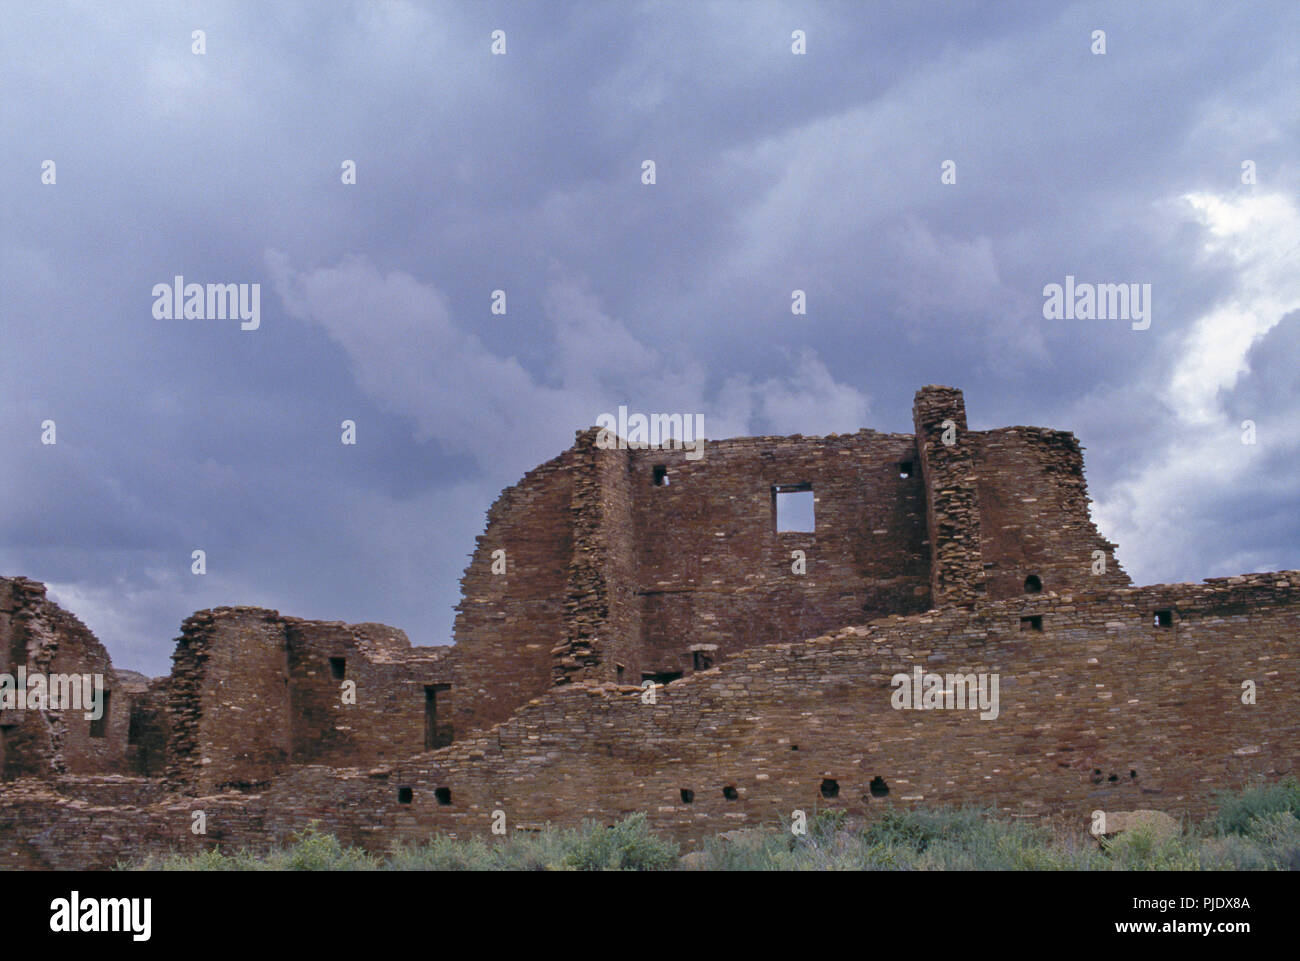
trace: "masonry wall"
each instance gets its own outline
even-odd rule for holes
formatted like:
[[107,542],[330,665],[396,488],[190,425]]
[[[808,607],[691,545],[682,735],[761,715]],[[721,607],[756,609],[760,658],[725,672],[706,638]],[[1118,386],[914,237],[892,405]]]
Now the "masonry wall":
[[596,448],[594,432],[578,432],[573,450],[575,465],[569,477],[572,481],[568,511],[572,546],[569,558],[551,558],[551,564],[564,564],[567,560],[565,596],[560,638],[552,650],[553,684],[561,685],[608,668],[606,646],[611,642],[610,619],[611,555],[608,541],[611,506],[604,493],[609,473],[609,457],[618,455]]
[[[992,597],[1018,597],[1032,572],[1048,591],[1105,588],[1129,582],[1090,519],[1079,444],[1069,433],[1032,428],[970,432],[960,390],[932,385],[917,392],[914,409],[916,435],[859,432],[828,437],[759,437],[707,442],[700,460],[680,450],[600,449],[595,429],[578,432],[573,449],[532,472],[494,504],[464,582],[456,629],[463,685],[456,726],[462,733],[496,724],[553,684],[600,680],[630,683],[691,673],[734,651],[884,616]],[[812,488],[816,509],[815,531],[803,533],[777,531],[774,490],[800,485]],[[506,550],[507,574],[491,573],[495,550]],[[1093,551],[1105,556],[1105,574],[1093,574]]]
[[[1093,811],[1142,807],[1198,817],[1212,810],[1214,791],[1293,773],[1300,758],[1299,571],[1070,596],[1041,595],[872,622],[809,640],[742,651],[715,668],[659,688],[657,703],[649,706],[632,686],[572,684],[554,690],[487,735],[374,769],[297,766],[259,795],[150,802],[142,792],[142,807],[88,810],[44,784],[4,794],[0,814],[16,827],[0,856],[3,865],[80,866],[171,845],[266,844],[318,819],[345,840],[380,851],[393,840],[444,832],[489,838],[492,810],[503,809],[512,831],[645,811],[654,827],[689,842],[735,826],[776,825],[794,809],[834,808],[867,815],[901,805],[981,803],[1018,816],[1065,815],[1085,829]],[[1000,714],[990,721],[969,710],[894,710],[889,677],[916,667],[943,673],[999,673]],[[185,837],[187,811],[201,802],[215,836]],[[109,786],[80,784],[80,797],[105,795]],[[1242,703],[1243,681],[1257,685],[1256,704]],[[1042,617],[1042,631],[1021,629],[1025,616]],[[1154,626],[1159,610],[1171,611],[1169,627]]]
[[245,789],[266,783],[289,763],[293,746],[289,668],[285,625],[276,612],[255,608],[219,608],[195,613],[184,622],[173,661],[169,707],[171,719],[168,778],[176,788],[207,795],[225,789]]
[[[862,814],[896,804],[983,802],[1020,815],[1065,814],[1085,825],[1092,811],[1152,807],[1183,816],[1209,813],[1213,791],[1295,771],[1300,755],[1297,571],[1186,585],[1166,585],[1082,596],[1033,597],[876,622],[805,642],[774,645],[737,654],[717,668],[660,688],[657,705],[645,705],[636,690],[586,687],[553,693],[486,737],[414,763],[396,764],[385,785],[369,780],[375,811],[396,803],[396,785],[411,787],[413,828],[485,833],[491,810],[500,806],[517,825],[613,818],[642,809],[656,826],[690,840],[738,824],[771,823],[794,808],[835,807]],[[1000,716],[982,721],[974,711],[897,711],[891,705],[890,677],[918,665],[935,672],[1000,674]],[[331,790],[343,773],[300,770],[294,791]],[[1257,704],[1242,704],[1242,684],[1249,679],[1258,686]],[[1171,627],[1152,626],[1157,610],[1172,611]],[[1043,630],[1022,629],[1022,617],[1042,617]],[[450,791],[450,804],[438,804],[435,789]],[[889,793],[872,793],[878,776]],[[823,794],[826,781],[834,781],[834,797]]]
[[[453,737],[454,684],[452,648],[412,648],[403,632],[380,625],[355,625],[284,618],[289,668],[289,717],[292,728],[292,763],[369,764],[384,758],[402,756],[450,744]],[[344,693],[347,682],[355,685],[355,701]]]
[[0,779],[28,776],[49,777],[65,773],[95,774],[126,770],[125,755],[130,703],[123,691],[114,696],[115,674],[106,649],[78,618],[46,599],[45,585],[23,578],[0,578],[0,673],[16,675],[22,665],[30,675],[99,675],[107,698],[107,710],[102,722],[96,723],[84,716],[90,709],[53,711],[0,711]]
[[168,743],[170,739],[170,724],[168,678],[156,678],[148,681],[144,689],[128,693],[130,709],[125,759],[127,772],[136,776],[161,777],[166,773]]
[[[0,717],[0,866],[98,866],[163,845],[268,844],[318,818],[346,840],[375,848],[438,831],[483,834],[498,808],[517,829],[646,811],[655,826],[690,841],[737,824],[771,824],[794,808],[833,806],[864,814],[895,804],[981,802],[1030,816],[1142,806],[1198,815],[1209,809],[1209,791],[1294,771],[1300,722],[1295,660],[1299,627],[1295,572],[1134,589],[1089,517],[1081,449],[1071,433],[1026,427],[970,432],[960,391],[927,386],[914,401],[915,433],[741,438],[706,443],[701,461],[678,451],[600,449],[596,430],[578,431],[574,447],[528,474],[494,503],[463,579],[453,648],[412,648],[403,632],[383,625],[307,621],[252,607],[199,611],[182,625],[171,677],[154,681],[113,671],[102,645],[33,581],[0,578],[0,670],[103,671],[113,693],[101,737],[69,712]],[[917,666],[940,672],[991,673],[1000,677],[1001,715],[993,721],[966,711],[893,711],[888,678]],[[815,494],[816,530],[778,531],[774,491],[797,484]],[[200,806],[210,818],[207,837],[189,835],[188,813]],[[638,682],[679,676],[646,705]],[[1242,682],[1258,684],[1258,704],[1241,704]],[[505,572],[493,573],[495,551],[505,551]],[[1041,579],[1041,593],[1026,593],[1028,576]]]
[[[913,437],[864,431],[827,437],[757,437],[707,443],[702,459],[689,461],[685,451],[632,451],[630,480],[635,494],[632,542],[637,553],[641,627],[640,659],[630,654],[626,679],[638,683],[642,673],[692,673],[695,661],[693,649],[704,646],[715,661],[728,653],[893,613],[920,611],[930,607],[929,550],[926,543],[924,489],[916,467],[904,478],[899,466],[916,461]],[[815,499],[815,532],[777,532],[773,488],[807,484]],[[794,573],[795,550],[804,552],[807,573]],[[667,485],[654,485],[654,467],[667,467]]]
[[937,607],[953,604],[969,604],[986,596],[986,587],[981,550],[981,513],[975,463],[975,445],[968,429],[964,401],[960,391],[950,388],[931,386],[919,390],[914,399],[913,413],[917,446],[926,495],[926,523],[930,555],[929,574],[933,604]]
[[454,651],[450,648],[412,648],[404,632],[384,625],[310,621],[259,608],[222,608],[198,612],[186,621],[178,645],[163,728],[169,731],[166,774],[171,788],[201,794],[224,790],[257,790],[279,773],[297,763],[368,764],[387,757],[406,756],[450,744],[453,734],[450,718],[454,705]]
[[[1010,598],[1024,593],[1025,579],[1036,575],[1045,591],[1076,591],[1128,586],[1130,580],[1114,557],[1115,544],[1102,537],[1091,521],[1081,448],[1073,433],[1030,427],[1017,427],[971,433],[980,513],[980,547],[989,598]],[[1095,563],[1094,552],[1102,553],[1100,566]]]
[[632,683],[640,679],[643,644],[642,618],[643,605],[640,591],[640,560],[633,520],[638,481],[630,451],[616,450],[597,451],[596,460],[602,508],[599,534],[604,568],[606,623],[602,633],[603,650],[599,666],[586,675],[587,679]]
[[[569,598],[569,566],[574,556],[574,535],[571,511],[576,474],[589,467],[589,461],[572,449],[527,473],[520,483],[503,491],[489,510],[485,533],[477,538],[476,547],[461,582],[462,591],[454,626],[459,690],[453,721],[458,733],[482,729],[504,720],[522,703],[552,687],[556,646],[568,641],[565,630],[566,602]],[[505,574],[492,574],[493,551],[505,550]]]

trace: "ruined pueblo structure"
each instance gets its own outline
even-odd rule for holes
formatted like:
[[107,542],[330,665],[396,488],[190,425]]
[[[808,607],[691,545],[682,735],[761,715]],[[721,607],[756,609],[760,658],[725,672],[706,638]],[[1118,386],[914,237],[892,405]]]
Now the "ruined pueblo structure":
[[[978,803],[1023,816],[1067,815],[1085,825],[1093,810],[1148,808],[1197,817],[1211,809],[1214,791],[1292,773],[1300,748],[1298,571],[1135,588],[1090,519],[1080,444],[1070,432],[1030,427],[969,431],[959,390],[926,386],[914,398],[914,433],[744,438],[709,442],[705,456],[601,444],[594,428],[497,498],[463,579],[453,646],[413,647],[402,631],[385,625],[310,621],[248,606],[199,611],[182,623],[170,676],[152,680],[115,669],[94,635],[27,578],[0,579],[0,674],[102,674],[106,711],[94,721],[75,710],[0,710],[0,864],[12,868],[96,868],[149,852],[280,843],[315,819],[342,840],[374,850],[439,833],[492,838],[494,822],[511,833],[645,812],[652,827],[690,844],[731,827],[776,825],[794,811],[833,808],[868,816],[895,806]],[[783,501],[813,500],[812,530],[783,530]]]

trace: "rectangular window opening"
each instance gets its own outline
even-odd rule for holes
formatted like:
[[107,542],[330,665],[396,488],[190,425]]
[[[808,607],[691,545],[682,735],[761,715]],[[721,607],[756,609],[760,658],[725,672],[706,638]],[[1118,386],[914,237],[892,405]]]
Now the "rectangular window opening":
[[1034,631],[1041,632],[1043,629],[1043,619],[1041,615],[1035,615],[1020,618],[1020,631]]
[[91,721],[90,725],[89,736],[93,738],[104,738],[106,734],[108,722],[110,714],[110,704],[111,692],[106,689],[102,693],[102,712],[100,717]]
[[332,678],[336,680],[340,680],[344,679],[346,670],[346,659],[343,657],[330,657],[328,660]]
[[670,482],[668,475],[668,469],[666,465],[654,465],[652,472],[652,477],[654,486],[669,486]]
[[450,690],[450,684],[433,684],[424,686],[425,702],[425,734],[424,745],[426,749],[437,749],[451,744],[453,740],[453,729],[450,723],[439,723],[437,707],[438,693]]
[[907,479],[911,477],[913,473],[913,462],[909,461],[899,463],[898,467],[899,475],[901,479]]
[[1173,614],[1171,609],[1163,609],[1154,611],[1153,620],[1153,626],[1156,628],[1171,628],[1173,625]]
[[778,533],[791,532],[810,533],[815,531],[815,498],[811,484],[794,484],[792,485],[773,485],[772,490],[772,498],[775,529]]

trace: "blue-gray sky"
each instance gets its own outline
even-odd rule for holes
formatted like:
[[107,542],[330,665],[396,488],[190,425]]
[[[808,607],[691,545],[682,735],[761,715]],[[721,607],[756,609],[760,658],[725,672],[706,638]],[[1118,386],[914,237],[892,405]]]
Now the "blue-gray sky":
[[[38,578],[106,642],[118,666],[165,674],[181,619],[200,607],[256,603],[305,617],[394,623],[420,644],[448,643],[459,578],[493,497],[609,410],[703,413],[708,435],[910,429],[914,390],[935,382],[963,387],[973,428],[1031,424],[1075,430],[1086,447],[1094,516],[1140,584],[1300,566],[1300,7],[1293,1],[1249,3],[176,3],[7,3],[0,40],[0,573]],[[1082,282],[1152,284],[1151,328],[1137,332],[1124,320],[1044,320],[1042,288],[1070,274]],[[151,289],[179,274],[196,283],[261,283],[261,328],[243,332],[236,320],[156,320]],[[207,575],[190,574],[193,549],[207,551]],[[342,420],[357,422],[357,445],[340,444]],[[806,290],[807,315],[791,314],[792,290]],[[493,290],[506,290],[507,314],[490,312]],[[57,445],[41,444],[42,421],[56,422]],[[506,54],[492,55],[492,31],[505,31]],[[642,161],[656,162],[656,184],[642,184]],[[794,30],[806,32],[806,54],[792,52]],[[1255,422],[1256,444],[1242,444],[1244,420]],[[341,183],[346,160],[356,162],[356,184]]]

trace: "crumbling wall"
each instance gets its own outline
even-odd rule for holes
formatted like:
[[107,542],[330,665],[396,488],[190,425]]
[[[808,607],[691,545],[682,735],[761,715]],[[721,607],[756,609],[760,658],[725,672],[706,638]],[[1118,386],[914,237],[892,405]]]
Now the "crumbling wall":
[[196,613],[184,623],[168,688],[168,782],[174,789],[203,794],[221,790],[256,790],[295,763],[364,764],[444,746],[452,741],[451,712],[454,706],[454,654],[451,648],[412,648],[404,632],[384,625],[310,621],[259,608],[221,608]]
[[1033,589],[1066,592],[1129,586],[1130,580],[1114,557],[1115,545],[1100,535],[1090,517],[1082,450],[1073,433],[1030,427],[1015,427],[970,434],[974,449],[980,514],[981,551],[989,598],[1010,598],[1025,593],[1025,581],[1032,576],[1038,579]]
[[[402,631],[382,625],[307,621],[252,607],[200,611],[183,623],[171,678],[150,682],[113,673],[101,645],[33,581],[0,579],[0,668],[21,663],[46,670],[102,668],[118,694],[99,738],[58,713],[0,719],[0,772],[15,780],[0,793],[0,866],[98,866],[164,846],[275,843],[317,818],[346,841],[376,848],[441,830],[484,835],[498,809],[516,829],[645,811],[655,826],[691,840],[737,824],[772,823],[795,808],[840,807],[863,814],[891,804],[979,802],[1028,815],[1139,806],[1200,815],[1212,804],[1207,791],[1294,771],[1300,734],[1295,645],[1300,628],[1295,571],[1134,589],[1089,518],[1081,449],[1071,433],[1024,427],[969,432],[960,391],[927,386],[914,400],[915,433],[744,438],[706,443],[701,461],[683,451],[598,449],[594,429],[497,498],[463,579],[454,649],[412,648]],[[997,719],[964,710],[895,711],[889,678],[916,668],[1000,678]],[[815,495],[815,530],[777,530],[776,492],[795,485]],[[200,803],[209,819],[208,836],[190,835],[188,815]],[[678,677],[647,704],[637,682]]]
[[[518,484],[502,492],[488,512],[485,533],[477,538],[475,550],[461,582],[462,591],[454,628],[459,692],[453,722],[458,733],[486,728],[507,718],[519,705],[553,686],[554,649],[566,642],[566,606],[571,588],[569,568],[574,556],[574,533],[571,509],[576,476],[589,469],[590,461],[578,449],[571,449],[526,474]],[[493,574],[495,551],[504,551],[504,573]]]
[[229,788],[246,789],[265,783],[287,765],[292,753],[292,724],[290,712],[289,671],[285,624],[276,612],[258,608],[221,608],[196,612],[183,623],[171,676],[169,708],[171,730],[167,776],[174,788],[205,795]]
[[106,649],[80,620],[47,599],[45,585],[25,578],[0,578],[0,673],[16,676],[21,666],[28,675],[56,676],[89,675],[100,678],[107,705],[103,720],[88,719],[89,705],[83,710],[0,710],[0,779],[29,776],[50,777],[65,773],[94,774],[125,770],[125,745],[130,706],[122,691],[113,697],[115,675]]
[[[994,598],[1018,596],[1031,572],[1050,590],[1096,589],[1129,583],[1090,520],[1079,446],[1071,434],[1034,428],[971,432],[960,390],[932,385],[918,391],[914,404],[915,435],[862,432],[828,437],[758,437],[706,442],[698,460],[682,449],[598,449],[596,429],[578,432],[574,447],[505,492],[494,506],[465,579],[456,630],[463,684],[460,731],[503,721],[514,709],[549,686],[541,667],[550,658],[550,685],[600,679],[635,684],[647,677],[666,679],[704,668],[730,652],[892,614],[983,599],[991,579]],[[815,496],[815,530],[803,532],[777,530],[776,492],[798,487]],[[493,553],[505,551],[507,573],[492,574]],[[1100,575],[1092,573],[1098,549],[1107,565]]]

